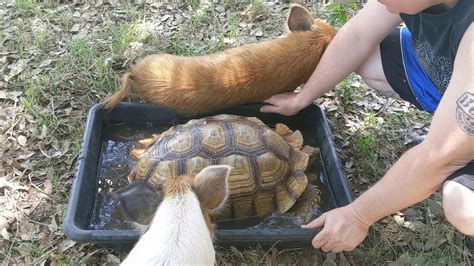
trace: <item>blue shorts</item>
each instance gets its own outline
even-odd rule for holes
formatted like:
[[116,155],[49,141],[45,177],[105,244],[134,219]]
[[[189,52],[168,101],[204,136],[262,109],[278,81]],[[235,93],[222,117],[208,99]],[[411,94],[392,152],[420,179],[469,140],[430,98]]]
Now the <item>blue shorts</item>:
[[380,44],[381,56],[384,73],[388,82],[391,86],[399,95],[403,99],[411,103],[420,109],[432,113],[435,111],[441,99],[440,94],[431,80],[418,61],[414,53],[411,41],[411,35],[407,28],[404,26],[395,30],[386,37]]

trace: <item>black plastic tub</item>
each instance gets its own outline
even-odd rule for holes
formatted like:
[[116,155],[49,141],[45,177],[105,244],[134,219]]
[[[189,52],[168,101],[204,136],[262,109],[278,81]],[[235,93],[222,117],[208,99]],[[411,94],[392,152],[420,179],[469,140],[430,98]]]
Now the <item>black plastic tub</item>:
[[[185,117],[155,105],[131,103],[121,103],[111,111],[102,110],[100,104],[94,106],[89,113],[85,130],[81,153],[78,159],[78,165],[71,191],[64,226],[66,236],[74,241],[92,243],[107,247],[119,249],[130,249],[139,237],[139,230],[117,230],[91,229],[90,225],[94,211],[98,188],[99,163],[101,154],[102,144],[106,130],[111,125],[122,123],[153,123],[170,125],[185,122],[190,119],[209,115],[226,113],[257,117],[269,125],[279,122],[287,124],[292,130],[301,130],[306,144],[321,148],[321,175],[309,181],[319,186],[323,193],[323,202],[321,208],[321,212],[349,204],[353,199],[353,195],[342,168],[335,149],[330,129],[323,111],[316,105],[312,105],[291,117],[274,114],[266,114],[259,112],[260,105],[246,105],[221,111],[221,112],[192,117]],[[250,228],[232,229],[222,229],[218,227],[216,233],[216,244],[220,246],[254,247],[258,245],[265,247],[273,246],[284,247],[307,247],[318,230],[305,230],[298,227],[271,229]]]

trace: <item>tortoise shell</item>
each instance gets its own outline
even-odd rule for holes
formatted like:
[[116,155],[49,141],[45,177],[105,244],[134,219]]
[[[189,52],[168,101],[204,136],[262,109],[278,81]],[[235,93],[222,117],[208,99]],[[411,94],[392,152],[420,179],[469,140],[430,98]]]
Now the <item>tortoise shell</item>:
[[282,124],[277,124],[274,130],[255,117],[248,117],[232,115],[218,115],[199,119],[191,120],[185,124],[174,126],[153,138],[140,141],[141,148],[136,148],[132,153],[138,160],[136,167],[129,176],[129,181],[144,180],[154,189],[160,190],[165,180],[173,176],[189,175],[194,176],[207,166],[221,164],[231,165],[233,168],[228,179],[230,194],[227,203],[214,218],[218,221],[255,217],[265,217],[275,212],[283,213],[290,209],[306,189],[308,182],[305,172],[308,165],[309,154],[317,149],[306,147],[302,148],[303,140],[301,133],[297,131],[293,132],[286,126]]

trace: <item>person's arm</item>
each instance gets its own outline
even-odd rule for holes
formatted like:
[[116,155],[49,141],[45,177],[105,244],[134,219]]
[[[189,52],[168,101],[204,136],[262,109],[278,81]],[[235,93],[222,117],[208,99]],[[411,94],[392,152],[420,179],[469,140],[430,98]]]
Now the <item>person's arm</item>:
[[328,251],[339,252],[343,250],[352,250],[366,237],[368,226],[380,219],[394,212],[414,204],[428,197],[440,187],[447,177],[474,159],[474,49],[472,45],[474,41],[474,27],[471,23],[461,42],[454,63],[453,73],[450,83],[433,117],[427,137],[423,142],[406,152],[392,167],[381,180],[368,190],[352,203],[344,207],[335,209],[322,215],[307,226],[311,228],[325,225],[323,229],[313,240],[313,246]]
[[315,70],[302,89],[299,93],[285,93],[274,95],[263,102],[270,104],[261,108],[261,112],[273,112],[287,115],[291,115],[295,114],[321,96],[332,89],[342,80],[358,68],[371,53],[376,46],[402,21],[399,15],[389,13],[383,5],[374,0],[369,0],[369,2],[349,21],[340,29],[327,48]]

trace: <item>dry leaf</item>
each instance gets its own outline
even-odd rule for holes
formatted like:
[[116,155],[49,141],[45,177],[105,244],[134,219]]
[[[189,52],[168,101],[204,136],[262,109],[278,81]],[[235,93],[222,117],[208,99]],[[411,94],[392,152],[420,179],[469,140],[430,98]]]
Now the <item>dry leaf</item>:
[[339,260],[338,265],[343,266],[350,266],[351,264],[347,259],[342,251],[340,254],[339,252]]
[[74,24],[69,31],[72,33],[76,33],[79,32],[80,28],[81,25],[79,24]]
[[0,93],[0,99],[7,99],[12,100],[16,102],[19,101],[18,96],[22,95],[24,93],[20,91],[13,91],[1,90]]
[[51,64],[53,60],[51,58],[47,58],[47,59],[42,60],[39,65],[38,68],[43,68],[50,65]]
[[111,264],[116,265],[120,264],[120,258],[119,258],[116,256],[112,254],[107,254],[106,258],[107,262],[107,264]]
[[436,247],[438,247],[442,244],[448,241],[448,239],[441,235],[435,235],[428,239],[424,246],[425,250],[431,250]]
[[25,146],[27,142],[27,140],[25,136],[21,135],[17,137],[17,139],[18,143],[22,146]]
[[43,192],[48,195],[51,195],[52,193],[52,186],[53,188],[51,180],[47,179],[44,183]]
[[387,265],[391,266],[395,266],[410,265],[410,258],[408,254],[409,253],[403,253],[403,254],[399,256],[395,262],[392,262]]
[[9,74],[4,76],[4,80],[8,82],[10,79],[19,74],[24,70],[27,64],[27,60],[18,60],[16,63],[11,66],[10,67],[10,72]]
[[1,230],[1,234],[3,238],[3,239],[8,240],[10,240],[10,237],[8,232],[6,228],[4,228]]
[[62,253],[66,251],[70,248],[74,246],[77,243],[69,239],[64,239],[57,245],[58,249],[59,252]]
[[393,217],[397,224],[401,226],[405,226],[405,220],[403,216],[399,215],[394,215]]
[[337,265],[336,260],[336,254],[331,252],[330,252],[326,254],[326,258],[324,262],[322,264],[323,266],[336,265]]
[[4,228],[8,229],[9,225],[8,220],[6,218],[1,215],[0,216],[0,230],[3,230]]

